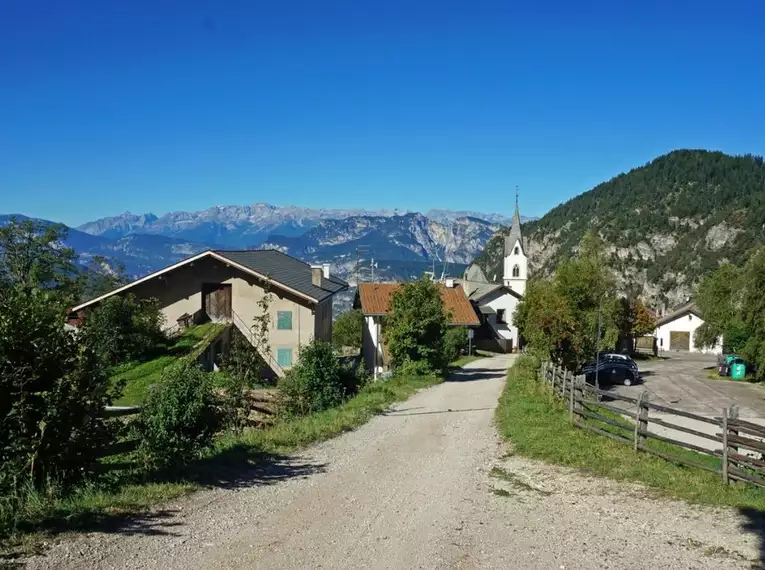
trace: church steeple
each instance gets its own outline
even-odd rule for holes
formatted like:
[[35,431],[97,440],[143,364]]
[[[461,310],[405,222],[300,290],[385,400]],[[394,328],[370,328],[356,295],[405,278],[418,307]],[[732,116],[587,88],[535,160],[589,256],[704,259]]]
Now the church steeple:
[[513,216],[511,229],[505,239],[504,248],[504,268],[503,283],[520,294],[524,294],[527,278],[528,265],[526,256],[524,251],[519,208],[518,191],[518,187],[516,187],[515,211]]
[[505,256],[508,256],[513,250],[518,242],[520,245],[521,252],[523,252],[523,242],[521,230],[521,223],[519,209],[519,191],[516,185],[515,205],[514,216],[513,214],[511,229],[505,240]]

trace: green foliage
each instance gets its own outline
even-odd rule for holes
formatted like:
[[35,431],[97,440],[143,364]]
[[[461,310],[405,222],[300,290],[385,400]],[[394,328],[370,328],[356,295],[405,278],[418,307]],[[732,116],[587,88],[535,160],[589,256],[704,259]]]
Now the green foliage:
[[61,243],[68,233],[66,227],[60,224],[50,224],[33,220],[19,220],[12,217],[8,224],[0,228],[0,282],[31,288],[37,287],[54,290],[72,300],[78,298],[75,260],[76,256],[71,248],[63,247]]
[[201,370],[193,359],[185,359],[177,365],[166,369],[161,381],[151,389],[135,427],[140,443],[139,452],[145,464],[152,468],[179,467],[198,457],[203,450],[211,445],[214,435],[220,424],[220,417],[210,375]]
[[439,285],[424,277],[417,281],[404,284],[391,295],[390,314],[387,318],[383,331],[386,344],[394,369],[401,369],[405,366],[412,367],[407,362],[417,363],[417,370],[429,373],[441,373],[445,367],[444,356],[444,338],[447,327],[447,317],[445,313]]
[[[551,275],[557,266],[573,254],[587,230],[596,230],[608,245],[630,249],[631,258],[622,262],[621,272],[644,270],[647,282],[658,286],[666,292],[671,292],[683,283],[695,284],[707,273],[715,269],[722,258],[742,266],[751,247],[765,242],[765,165],[761,156],[733,156],[701,150],[678,150],[662,156],[648,164],[619,175],[551,210],[539,220],[524,224],[524,235],[532,243],[557,246],[555,253],[534,269],[539,276]],[[503,239],[510,229],[504,229],[490,240],[476,262],[486,269],[489,276],[502,275]],[[652,236],[669,236],[674,240],[665,248],[657,248],[655,259],[641,260],[637,245],[640,241],[650,244]],[[712,251],[707,241],[710,228],[719,225],[733,230],[726,242]],[[682,283],[675,275],[686,277]]]
[[449,363],[456,361],[468,348],[468,342],[467,329],[464,327],[449,327],[444,336],[444,362]]
[[89,266],[80,273],[80,301],[84,302],[109,292],[129,282],[128,278],[125,274],[125,269],[123,264],[110,260],[103,256],[95,255]]
[[330,344],[319,340],[313,340],[309,345],[302,347],[298,361],[287,373],[285,378],[280,382],[279,387],[283,396],[282,409],[289,415],[304,415],[323,410],[338,405],[355,391],[355,386],[348,386],[348,377],[344,372]]
[[565,262],[560,265],[553,279],[548,281],[540,280],[529,282],[526,294],[520,303],[514,316],[514,323],[519,329],[520,334],[532,351],[544,358],[550,358],[572,369],[578,369],[584,364],[595,357],[598,345],[598,317],[600,312],[600,348],[614,348],[625,330],[625,317],[622,303],[616,296],[614,283],[602,253],[602,244],[594,234],[587,234],[583,240],[579,257]]
[[[512,441],[514,451],[525,456],[580,469],[588,474],[620,480],[636,481],[676,497],[696,503],[765,509],[765,490],[749,485],[728,485],[722,483],[719,475],[701,469],[689,468],[643,453],[635,453],[630,446],[570,425],[568,410],[562,402],[555,402],[536,378],[540,362],[536,359],[525,355],[518,358],[508,374],[508,380],[496,411],[496,423],[502,436]],[[706,454],[699,454],[662,442],[650,440],[646,443],[661,453],[683,457],[709,467],[719,467],[719,459]],[[598,422],[596,427],[607,430],[616,429]],[[631,439],[633,434],[631,429],[629,434],[621,433]],[[624,417],[614,418],[624,422]]]
[[0,496],[18,496],[22,487],[37,488],[52,480],[57,485],[67,486],[88,474],[100,452],[111,442],[113,433],[103,418],[103,407],[109,404],[114,396],[103,364],[93,347],[99,341],[86,333],[77,336],[63,327],[66,308],[53,291],[18,285],[0,287]]
[[333,324],[332,339],[333,345],[339,348],[346,347],[350,347],[360,349],[362,342],[362,335],[364,318],[360,309],[352,309],[340,315],[336,318]]
[[99,350],[105,362],[111,365],[126,361],[139,361],[147,358],[165,346],[167,340],[162,330],[164,318],[157,301],[140,299],[129,293],[122,295],[115,295],[104,300],[86,316],[83,329],[95,338],[99,338]]

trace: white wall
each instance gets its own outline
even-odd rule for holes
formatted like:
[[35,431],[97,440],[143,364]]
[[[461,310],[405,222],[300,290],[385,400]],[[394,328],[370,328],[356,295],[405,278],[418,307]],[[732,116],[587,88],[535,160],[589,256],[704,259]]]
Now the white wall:
[[[528,277],[527,259],[523,252],[520,242],[516,241],[515,245],[509,252],[505,252],[504,265],[504,276],[503,283],[517,292],[522,295],[525,293],[526,282]],[[513,268],[517,265],[519,269],[519,273],[518,277],[513,277]],[[517,254],[514,252],[518,250]]]
[[479,304],[482,306],[489,306],[495,311],[501,309],[505,310],[505,325],[497,324],[496,319],[496,315],[488,315],[488,322],[497,333],[503,338],[512,339],[513,343],[513,349],[517,349],[519,340],[518,329],[513,324],[513,317],[519,301],[516,297],[507,292],[500,291],[480,300]]
[[[384,357],[380,343],[381,338],[378,338],[378,330],[382,337],[381,325],[379,325],[380,317],[366,316],[364,320],[362,343],[362,353],[367,370],[379,373],[385,371]],[[378,354],[375,360],[375,353]]]
[[657,327],[654,333],[657,339],[657,344],[659,351],[670,351],[670,334],[672,331],[683,332],[690,332],[690,352],[702,352],[710,354],[718,354],[722,353],[722,339],[719,339],[717,345],[711,349],[700,351],[694,347],[694,338],[696,329],[704,322],[701,318],[692,313],[688,313],[679,317],[674,320]]

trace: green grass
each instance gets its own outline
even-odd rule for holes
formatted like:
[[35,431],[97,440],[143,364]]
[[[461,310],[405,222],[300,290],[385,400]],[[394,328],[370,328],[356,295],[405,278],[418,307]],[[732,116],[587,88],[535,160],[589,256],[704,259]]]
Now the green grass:
[[464,355],[449,364],[449,368],[458,368],[462,367],[471,362],[484,358],[488,358],[494,355],[491,353],[483,351],[476,351],[476,353],[472,355]]
[[[568,412],[562,404],[553,401],[536,379],[537,361],[524,355],[510,370],[507,383],[496,412],[496,421],[502,436],[512,441],[516,453],[549,462],[576,468],[589,474],[642,483],[666,494],[700,504],[720,505],[765,510],[765,489],[738,483],[724,486],[719,475],[702,470],[682,466],[645,453],[635,453],[630,446],[573,426],[569,422]],[[697,453],[652,440],[650,447],[711,466],[719,466],[719,459],[709,455]],[[620,429],[609,427],[609,431],[618,433]],[[632,434],[622,430],[622,434],[631,438]]]
[[307,416],[281,420],[267,429],[253,429],[237,435],[230,432],[221,435],[214,446],[198,461],[180,472],[147,474],[129,463],[136,458],[130,454],[106,459],[105,464],[121,461],[127,463],[126,467],[103,476],[100,480],[83,485],[65,497],[61,497],[56,489],[27,492],[14,514],[17,519],[17,531],[2,539],[2,526],[6,525],[8,512],[3,512],[4,502],[0,499],[0,547],[0,555],[28,551],[45,537],[60,531],[92,530],[105,523],[116,524],[127,514],[144,511],[150,507],[206,487],[226,486],[252,477],[253,465],[279,462],[288,454],[309,444],[328,439],[358,427],[374,416],[383,412],[394,402],[405,400],[417,391],[440,382],[438,377],[397,377],[369,384],[340,406]]
[[218,323],[205,323],[186,330],[161,353],[151,360],[145,362],[120,364],[112,369],[110,375],[113,381],[124,380],[126,384],[121,397],[116,401],[114,405],[141,405],[149,387],[159,381],[165,368],[176,363],[180,359],[190,354],[195,347],[208,336],[213,336],[225,325]]

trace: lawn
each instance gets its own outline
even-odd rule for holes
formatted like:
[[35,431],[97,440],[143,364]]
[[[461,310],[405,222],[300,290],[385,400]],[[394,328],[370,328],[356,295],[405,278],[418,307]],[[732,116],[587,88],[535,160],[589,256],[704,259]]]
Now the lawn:
[[[630,446],[605,438],[570,425],[567,409],[560,403],[552,403],[549,395],[535,378],[537,360],[524,356],[509,370],[507,383],[496,412],[496,421],[502,436],[513,442],[514,452],[534,458],[579,469],[589,474],[642,483],[669,495],[696,503],[765,510],[765,489],[737,483],[724,486],[719,475],[683,466],[643,453],[635,453]],[[715,457],[682,449],[659,442],[651,442],[657,450],[678,455],[706,464],[720,462]]]
[[449,368],[459,368],[464,366],[469,363],[479,359],[491,357],[492,353],[481,351],[476,351],[476,353],[471,355],[464,355],[449,364]]
[[149,387],[160,380],[163,370],[191,352],[207,335],[211,335],[225,324],[216,323],[206,323],[185,330],[154,358],[144,362],[133,362],[117,365],[110,372],[111,379],[115,382],[122,380],[126,382],[122,396],[114,404],[125,406],[141,404]]

